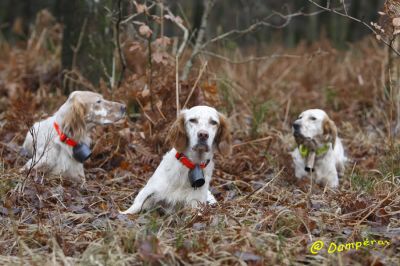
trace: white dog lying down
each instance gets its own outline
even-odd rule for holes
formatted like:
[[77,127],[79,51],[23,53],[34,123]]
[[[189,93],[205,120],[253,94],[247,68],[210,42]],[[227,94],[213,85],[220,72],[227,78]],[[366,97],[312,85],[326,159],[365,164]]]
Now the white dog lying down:
[[96,125],[105,125],[114,123],[124,117],[126,108],[124,104],[104,100],[101,94],[87,91],[73,91],[67,100],[54,115],[40,122],[36,122],[27,134],[23,146],[24,149],[31,158],[21,170],[26,171],[31,168],[54,174],[59,174],[66,177],[79,178],[84,178],[84,174],[83,161],[89,156],[91,152],[89,148],[91,141],[89,133],[92,128]]
[[226,156],[231,153],[231,138],[227,121],[225,117],[213,108],[206,106],[197,106],[187,110],[182,110],[179,117],[173,125],[169,132],[168,139],[174,147],[164,156],[160,164],[153,175],[148,181],[144,188],[139,192],[130,208],[122,213],[127,214],[137,213],[145,209],[149,209],[159,202],[166,202],[167,204],[174,205],[180,203],[195,207],[200,203],[216,203],[216,200],[209,190],[209,185],[214,167],[213,158],[214,151],[217,150]]
[[[344,168],[346,160],[343,147],[341,140],[337,135],[337,129],[334,123],[323,110],[317,109],[311,109],[303,112],[293,124],[293,133],[298,146],[292,153],[295,169],[295,174],[297,178],[307,177],[309,175],[308,171],[313,171],[316,182],[322,185],[326,185],[333,188],[339,185],[338,176],[344,175]],[[308,168],[306,162],[307,158],[313,150],[315,153],[315,162],[312,170]],[[310,143],[312,143],[313,149],[310,148]]]

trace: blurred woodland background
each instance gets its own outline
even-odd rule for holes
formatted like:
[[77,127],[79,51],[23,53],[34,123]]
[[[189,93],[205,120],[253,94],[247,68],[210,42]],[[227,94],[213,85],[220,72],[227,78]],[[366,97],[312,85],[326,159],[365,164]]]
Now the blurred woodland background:
[[[400,0],[392,0],[58,0],[0,0],[0,265],[144,265],[397,265],[400,260],[400,24]],[[210,189],[218,201],[218,206],[203,206],[201,210],[183,208],[168,214],[162,207],[137,215],[123,216],[117,211],[126,209],[154,171],[169,147],[165,142],[167,131],[180,109],[202,104],[213,106],[228,116],[233,136],[233,154],[228,159],[216,154],[216,165]],[[96,128],[93,133],[93,154],[85,164],[86,184],[33,171],[29,175],[18,172],[27,159],[19,152],[25,136],[32,123],[55,113],[72,90],[89,90],[101,93],[108,99],[127,103],[127,119],[117,125]],[[337,191],[295,178],[290,153],[295,146],[290,125],[300,112],[310,108],[323,108],[335,122],[349,160]],[[368,240],[390,241],[388,246],[371,246],[329,254],[325,249],[315,256],[308,249],[315,241],[342,244]]]
[[[264,55],[261,48],[271,44],[277,44],[286,47],[294,47],[301,42],[311,43],[324,38],[329,39],[336,48],[347,49],[349,42],[358,41],[370,32],[364,25],[329,12],[323,12],[315,5],[306,0],[266,0],[230,0],[228,1],[215,1],[207,21],[210,26],[206,28],[206,36],[216,36],[234,29],[246,29],[258,21],[266,21],[269,25],[259,26],[252,30],[250,34],[237,34],[216,43],[214,47],[226,49],[231,52],[238,48],[254,48],[255,56]],[[24,0],[20,1],[2,0],[0,4],[0,16],[1,38],[9,40],[16,44],[27,40],[35,21],[37,12],[46,8],[55,18],[59,22],[63,24],[63,36],[62,69],[71,69],[73,64],[73,52],[70,48],[76,46],[82,33],[79,50],[79,56],[75,63],[82,73],[93,82],[98,82],[99,77],[104,77],[104,66],[109,72],[112,68],[113,50],[116,46],[115,39],[115,29],[119,15],[125,19],[136,12],[135,6],[132,1],[102,0]],[[202,0],[179,1],[175,0],[162,1],[174,15],[181,18],[190,33],[190,43],[194,44],[205,8]],[[339,7],[344,3],[350,16],[369,22],[378,20],[378,12],[383,6],[383,0],[372,0],[368,1],[358,0],[342,0],[335,4]],[[147,19],[152,30],[151,40],[155,40],[161,36],[178,37],[182,35],[181,29],[168,20],[161,29],[160,20]],[[127,23],[122,23],[124,34],[130,37],[135,36],[135,24],[133,18]],[[149,16],[160,16],[163,11],[161,6],[153,6],[149,11]],[[315,3],[324,5],[326,1],[317,0]],[[102,63],[98,64],[99,57]],[[287,16],[294,14],[292,18]]]

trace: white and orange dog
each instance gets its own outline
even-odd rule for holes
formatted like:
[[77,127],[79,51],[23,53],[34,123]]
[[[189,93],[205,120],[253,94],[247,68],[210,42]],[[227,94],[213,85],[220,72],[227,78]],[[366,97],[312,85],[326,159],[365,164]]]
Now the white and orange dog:
[[209,185],[214,167],[213,156],[216,150],[226,155],[230,153],[231,149],[231,138],[228,125],[225,116],[219,113],[213,108],[206,106],[197,106],[190,109],[182,111],[170,130],[168,138],[173,147],[169,152],[165,154],[160,164],[145,186],[137,195],[131,207],[122,213],[127,214],[137,213],[143,210],[153,207],[158,203],[165,202],[171,206],[180,203],[193,207],[197,207],[199,203],[216,203],[216,200],[209,190]]
[[[339,183],[338,176],[343,176],[346,158],[341,140],[337,135],[337,129],[335,124],[322,109],[310,109],[301,113],[298,118],[293,124],[293,134],[297,142],[298,146],[292,153],[295,169],[295,174],[298,179],[309,176],[310,171],[314,172],[315,179],[316,183],[333,188],[337,187]],[[306,161],[311,151],[310,146],[313,146],[313,150],[315,157],[313,168],[309,168]],[[312,145],[307,144],[312,143]]]
[[40,122],[36,122],[27,134],[23,146],[24,150],[31,157],[22,169],[22,171],[33,169],[73,178],[84,178],[84,172],[83,161],[89,157],[91,153],[89,146],[91,142],[90,131],[95,125],[106,125],[111,124],[119,120],[125,116],[125,105],[115,102],[104,100],[102,95],[93,92],[85,91],[76,91],[70,94],[67,100],[54,115]]

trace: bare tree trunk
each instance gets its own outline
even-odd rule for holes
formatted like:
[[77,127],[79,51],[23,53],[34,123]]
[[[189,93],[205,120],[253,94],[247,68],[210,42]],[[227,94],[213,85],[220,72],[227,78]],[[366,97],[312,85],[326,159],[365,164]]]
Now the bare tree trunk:
[[199,28],[194,48],[193,49],[192,53],[189,59],[186,63],[184,67],[183,72],[181,79],[182,80],[187,80],[195,58],[199,53],[203,42],[207,26],[208,18],[211,11],[211,9],[214,3],[214,0],[204,0],[203,2],[204,6],[204,10],[201,21],[200,28]]
[[[394,135],[398,135],[400,132],[400,57],[392,49],[388,49],[389,54],[388,58],[389,78],[389,83],[391,95],[390,94],[391,106],[391,116],[395,115],[396,117],[392,120],[395,120],[394,129]],[[396,0],[388,0],[385,2],[384,11],[388,18],[386,24],[386,31],[389,31],[388,36],[391,40],[392,47],[398,51],[400,48],[400,37],[398,33],[400,31],[400,27],[395,20],[400,20],[400,2]]]

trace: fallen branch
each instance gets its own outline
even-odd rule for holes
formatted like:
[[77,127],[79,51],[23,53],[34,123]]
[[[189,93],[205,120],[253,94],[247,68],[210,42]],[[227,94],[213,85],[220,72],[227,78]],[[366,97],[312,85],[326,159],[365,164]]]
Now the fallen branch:
[[232,148],[236,148],[240,146],[246,145],[258,142],[260,142],[272,139],[272,138],[273,137],[270,136],[262,138],[249,141],[233,145],[232,144]]

